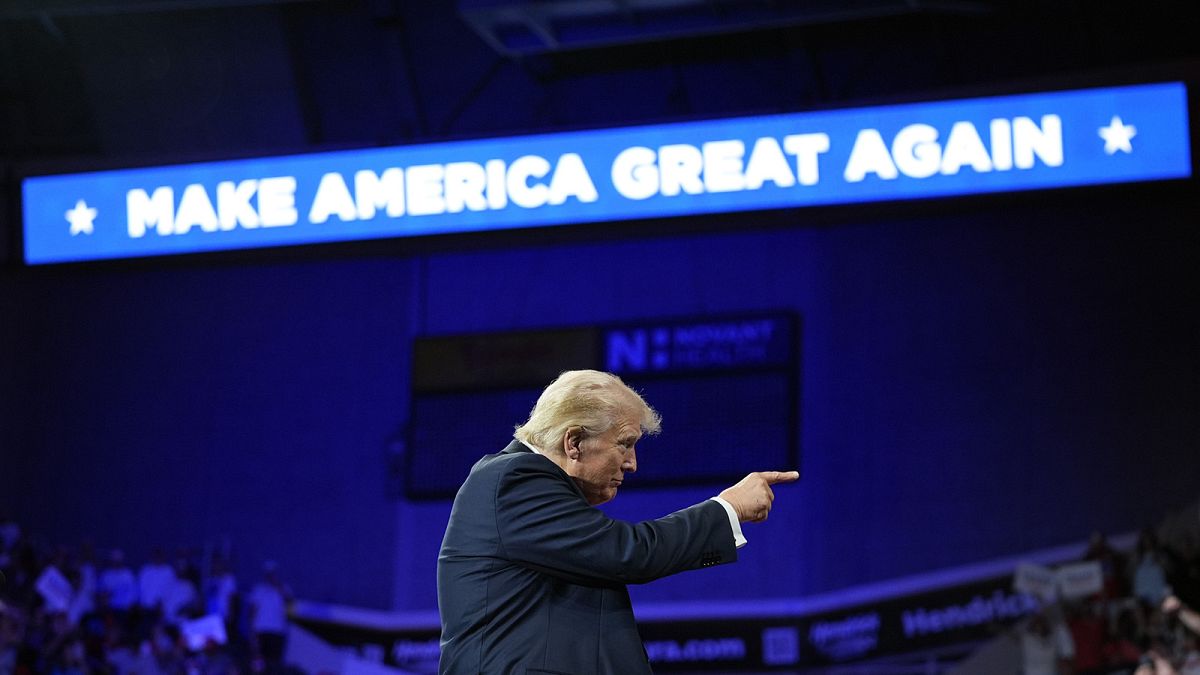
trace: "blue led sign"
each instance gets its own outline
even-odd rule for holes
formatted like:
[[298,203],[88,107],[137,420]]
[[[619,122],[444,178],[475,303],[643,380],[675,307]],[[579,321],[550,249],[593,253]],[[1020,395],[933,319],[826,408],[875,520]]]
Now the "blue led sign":
[[765,209],[934,197],[1190,177],[1191,167],[1185,86],[1181,83],[1158,84],[661,125],[29,178],[23,182],[25,258],[31,264],[157,255]]
[[624,376],[640,374],[675,374],[772,367],[791,367],[794,363],[794,331],[791,319],[785,315],[770,315],[736,319],[696,321],[676,321],[618,327],[605,330],[602,340],[606,370]]

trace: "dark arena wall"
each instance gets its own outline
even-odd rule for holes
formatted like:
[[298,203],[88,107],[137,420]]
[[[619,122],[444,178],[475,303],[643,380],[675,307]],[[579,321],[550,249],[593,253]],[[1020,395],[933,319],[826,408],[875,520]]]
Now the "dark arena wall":
[[[697,30],[693,15],[673,17],[676,32],[585,44],[498,46],[467,20],[466,2],[223,0],[95,3],[57,0],[0,7],[0,338],[0,508],[46,551],[91,541],[101,550],[122,547],[136,567],[156,545],[231,552],[239,580],[255,579],[263,561],[272,559],[300,599],[432,616],[436,608],[435,563],[451,502],[407,498],[397,486],[427,478],[404,473],[415,338],[777,313],[797,319],[796,399],[790,411],[800,466],[801,480],[782,487],[768,522],[749,527],[739,562],[631,588],[638,611],[679,601],[758,602],[805,598],[1076,543],[1093,532],[1130,533],[1197,499],[1195,460],[1200,431],[1200,196],[1194,176],[1165,182],[760,211],[65,265],[26,265],[22,256],[22,179],[30,176],[427,143],[1155,82],[1184,82],[1194,113],[1199,42],[1178,3],[1030,2],[854,3],[860,14],[737,25],[737,8],[788,8],[812,3],[680,2],[725,27]],[[713,496],[725,483],[640,487],[635,474],[605,511],[629,521],[657,517]],[[751,443],[694,444],[664,467],[656,449],[687,433],[668,415],[662,436],[640,442],[637,461],[658,475],[728,455],[774,455]],[[516,417],[475,431],[481,456],[508,442]],[[449,471],[430,484],[462,479]]]
[[[928,204],[897,218],[869,214],[832,225],[783,227],[756,229],[751,215],[738,230],[373,258],[46,269],[8,274],[6,299],[20,320],[5,323],[10,379],[3,494],[28,528],[70,541],[89,536],[136,550],[146,542],[230,539],[245,556],[278,558],[305,598],[402,609],[434,608],[433,564],[449,504],[388,499],[386,443],[406,417],[409,350],[414,336],[785,309],[802,316],[799,429],[803,481],[787,490],[767,524],[748,531],[752,543],[737,565],[677,577],[636,590],[643,599],[795,597],[1081,540],[1089,531],[1124,532],[1154,521],[1193,495],[1187,465],[1195,449],[1197,252],[1193,197],[1171,187],[958,204],[947,212]],[[719,491],[711,486],[625,491],[609,511],[630,520],[660,515]],[[712,452],[756,453],[754,447],[691,448],[696,463]],[[500,449],[510,430],[498,427],[480,454]],[[654,438],[641,447],[641,463],[655,463]]]

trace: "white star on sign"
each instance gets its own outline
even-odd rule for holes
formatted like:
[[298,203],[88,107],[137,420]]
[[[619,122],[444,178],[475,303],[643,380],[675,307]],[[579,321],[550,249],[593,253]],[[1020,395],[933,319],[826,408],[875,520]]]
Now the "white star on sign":
[[70,235],[75,236],[81,233],[89,235],[93,233],[93,222],[97,215],[98,211],[94,208],[89,208],[84,200],[79,200],[73,209],[66,212],[65,215],[70,224]]
[[1130,139],[1136,135],[1136,127],[1132,125],[1124,125],[1119,116],[1113,116],[1109,126],[1099,128],[1099,134],[1105,141],[1104,149],[1107,155],[1113,155],[1119,150],[1125,153],[1132,153]]

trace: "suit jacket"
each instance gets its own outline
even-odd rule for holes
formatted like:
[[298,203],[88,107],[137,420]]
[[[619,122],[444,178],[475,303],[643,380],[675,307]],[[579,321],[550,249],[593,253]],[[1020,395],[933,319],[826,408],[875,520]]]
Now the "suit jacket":
[[555,463],[516,440],[502,452],[484,457],[475,465],[456,496],[438,560],[437,583],[442,628],[440,674],[558,673],[569,675],[650,673],[650,667],[636,627],[626,584],[646,582],[678,572],[737,560],[728,514],[720,504],[708,500],[660,519],[634,524],[612,519],[589,505],[574,481]]

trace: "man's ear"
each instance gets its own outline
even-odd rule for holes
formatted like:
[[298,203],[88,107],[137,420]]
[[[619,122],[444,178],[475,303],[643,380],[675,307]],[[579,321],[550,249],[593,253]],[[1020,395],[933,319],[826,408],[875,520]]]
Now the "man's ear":
[[582,451],[580,445],[584,436],[584,431],[582,427],[575,426],[568,428],[563,437],[563,451],[569,460],[579,460]]

